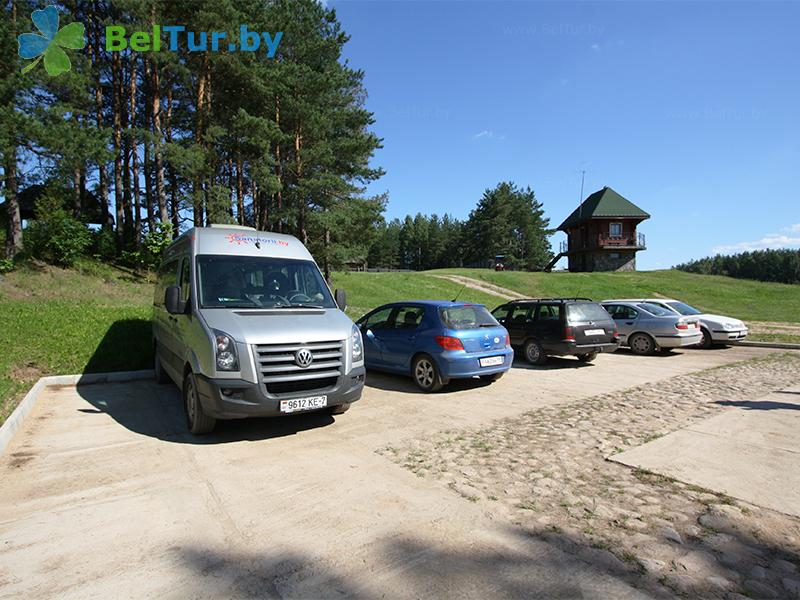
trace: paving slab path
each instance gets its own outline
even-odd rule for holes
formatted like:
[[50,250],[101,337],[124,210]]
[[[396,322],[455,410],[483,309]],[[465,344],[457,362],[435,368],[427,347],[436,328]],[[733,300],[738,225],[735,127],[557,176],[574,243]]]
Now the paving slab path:
[[656,440],[614,456],[613,460],[629,466],[642,468],[783,513],[800,517],[800,386],[794,386],[768,395],[753,401],[730,402],[724,403],[731,408],[722,414],[700,421]]
[[335,418],[318,414],[222,423],[214,435],[198,439],[186,434],[179,395],[175,387],[142,382],[47,389],[0,461],[0,598],[217,597],[481,597],[635,598],[643,595],[591,557],[582,560],[530,535],[436,483],[418,477],[375,451],[390,444],[454,427],[474,427],[540,407],[565,402],[771,353],[766,349],[744,347],[713,351],[693,350],[666,356],[639,357],[623,352],[601,356],[590,366],[571,359],[555,359],[543,369],[517,365],[498,383],[461,382],[434,396],[417,393],[408,379],[370,373],[363,399],[346,414]]

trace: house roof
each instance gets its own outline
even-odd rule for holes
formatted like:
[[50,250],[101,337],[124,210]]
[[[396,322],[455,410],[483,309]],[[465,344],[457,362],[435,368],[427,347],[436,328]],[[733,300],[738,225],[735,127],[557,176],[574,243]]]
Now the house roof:
[[618,217],[637,218],[641,220],[649,219],[650,215],[607,186],[587,197],[582,203],[557,229],[562,231],[594,218],[611,218]]

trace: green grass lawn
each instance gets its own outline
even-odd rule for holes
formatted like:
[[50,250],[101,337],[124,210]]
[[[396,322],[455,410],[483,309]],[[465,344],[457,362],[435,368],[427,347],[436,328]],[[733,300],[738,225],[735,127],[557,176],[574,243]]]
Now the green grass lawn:
[[151,364],[150,333],[150,319],[152,302],[152,286],[146,278],[95,262],[85,262],[78,269],[69,271],[50,267],[35,268],[29,265],[2,277],[0,281],[0,344],[4,350],[0,355],[0,424],[8,416],[21,397],[39,377],[46,375],[100,372],[149,368]]
[[499,303],[497,297],[469,289],[462,290],[463,286],[446,280],[420,273],[382,273],[342,272],[334,274],[333,288],[343,288],[347,292],[348,304],[347,313],[351,318],[356,319],[373,308],[386,303],[409,299],[435,299],[452,300],[460,291],[459,300],[485,304],[491,308]]
[[800,285],[768,283],[717,276],[698,275],[675,270],[631,272],[563,273],[496,272],[486,269],[452,269],[432,272],[460,274],[508,288],[532,297],[577,296],[589,297],[596,300],[631,297],[667,296],[682,300],[707,312],[728,315],[748,321],[800,322]]

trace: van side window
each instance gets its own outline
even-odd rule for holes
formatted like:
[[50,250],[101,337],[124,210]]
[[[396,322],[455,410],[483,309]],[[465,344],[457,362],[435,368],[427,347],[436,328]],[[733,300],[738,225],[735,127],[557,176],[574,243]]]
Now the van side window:
[[510,323],[516,325],[520,325],[530,321],[531,306],[522,305],[520,306],[515,306],[513,311],[509,319]]
[[154,305],[159,307],[164,305],[164,297],[166,288],[177,283],[177,276],[178,260],[174,259],[162,264],[157,273],[157,280],[155,290]]
[[182,302],[187,302],[189,299],[191,287],[190,268],[190,263],[188,258],[184,258],[182,264],[180,280],[181,294],[181,298]]

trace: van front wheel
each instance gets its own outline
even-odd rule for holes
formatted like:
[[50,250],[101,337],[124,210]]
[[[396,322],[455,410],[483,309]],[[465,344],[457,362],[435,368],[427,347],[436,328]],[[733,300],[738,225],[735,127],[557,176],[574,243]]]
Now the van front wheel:
[[197,435],[211,432],[214,428],[217,420],[205,414],[201,403],[199,399],[199,395],[194,374],[190,372],[186,375],[183,388],[184,404],[187,420],[187,427],[191,433]]

